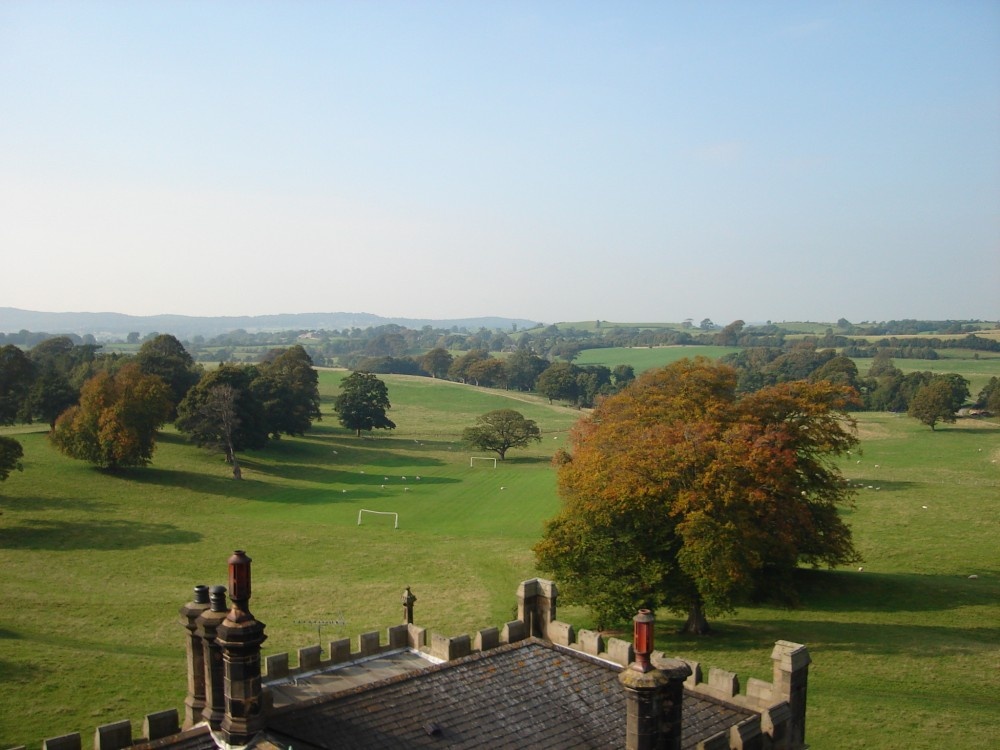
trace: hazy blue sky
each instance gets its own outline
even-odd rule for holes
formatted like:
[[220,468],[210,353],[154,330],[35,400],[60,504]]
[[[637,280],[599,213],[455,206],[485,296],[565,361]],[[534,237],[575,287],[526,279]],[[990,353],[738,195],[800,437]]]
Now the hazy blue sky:
[[221,315],[340,311],[437,318],[495,315],[557,321],[803,320],[1000,317],[1000,2],[989,0],[834,2],[178,2],[0,1],[0,305],[36,310]]

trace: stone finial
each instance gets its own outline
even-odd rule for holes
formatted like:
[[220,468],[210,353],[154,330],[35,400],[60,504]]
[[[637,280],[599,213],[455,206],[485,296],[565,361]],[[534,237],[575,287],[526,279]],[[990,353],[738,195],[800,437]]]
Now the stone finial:
[[417,599],[417,598],[412,592],[410,586],[406,586],[402,596],[402,602],[404,613],[404,619],[403,624],[413,624],[413,606]]

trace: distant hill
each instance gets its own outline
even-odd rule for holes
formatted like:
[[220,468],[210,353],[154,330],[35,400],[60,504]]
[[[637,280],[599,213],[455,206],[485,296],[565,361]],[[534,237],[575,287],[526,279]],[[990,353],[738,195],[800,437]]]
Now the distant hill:
[[342,330],[346,328],[366,328],[390,324],[416,329],[429,325],[435,328],[463,328],[474,331],[483,328],[510,331],[516,325],[518,329],[532,328],[541,324],[531,320],[489,317],[440,320],[383,317],[368,313],[351,313],[345,312],[284,314],[257,316],[242,316],[200,317],[177,315],[135,316],[111,312],[93,313],[62,313],[30,311],[0,306],[0,333],[15,333],[23,330],[56,334],[70,333],[80,335],[92,334],[98,339],[123,337],[132,331],[144,335],[151,332],[168,333],[183,339],[198,335],[210,337],[241,329],[249,332],[295,330]]

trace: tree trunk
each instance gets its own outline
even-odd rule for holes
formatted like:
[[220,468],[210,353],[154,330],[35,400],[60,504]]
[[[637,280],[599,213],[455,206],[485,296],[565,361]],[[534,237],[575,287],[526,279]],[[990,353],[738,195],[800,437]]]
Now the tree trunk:
[[236,480],[241,480],[242,476],[241,469],[236,456],[235,451],[231,442],[229,442],[226,447],[226,461],[232,466],[233,474],[233,478]]
[[699,601],[691,605],[687,621],[681,629],[680,633],[696,635],[706,635],[710,633],[711,629],[707,621],[703,608],[702,603]]

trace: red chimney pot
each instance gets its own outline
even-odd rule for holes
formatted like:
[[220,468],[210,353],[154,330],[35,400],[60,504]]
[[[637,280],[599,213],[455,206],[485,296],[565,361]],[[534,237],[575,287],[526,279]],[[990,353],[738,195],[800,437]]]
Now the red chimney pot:
[[634,628],[634,648],[636,659],[632,668],[642,672],[647,672],[653,669],[650,659],[654,644],[654,631],[655,619],[650,609],[640,609],[637,615],[633,618]]
[[245,606],[251,595],[251,560],[243,550],[236,550],[228,560],[229,572],[229,592],[232,600]]

